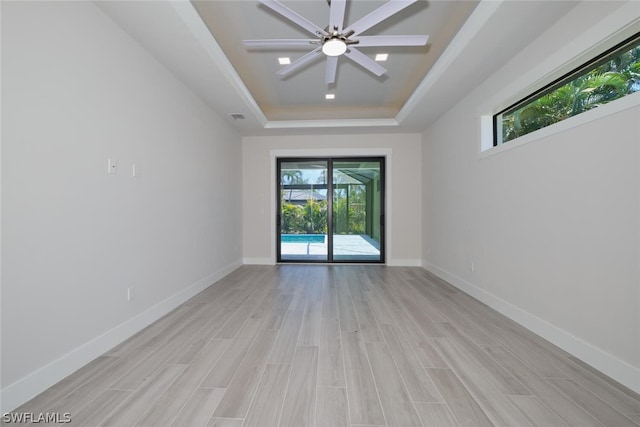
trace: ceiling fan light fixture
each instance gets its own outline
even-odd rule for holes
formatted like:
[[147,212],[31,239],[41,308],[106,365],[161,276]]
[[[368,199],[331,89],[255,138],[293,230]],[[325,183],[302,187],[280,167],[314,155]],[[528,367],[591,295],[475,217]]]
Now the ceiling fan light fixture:
[[322,46],[322,51],[325,55],[330,56],[339,56],[345,53],[347,49],[347,44],[342,40],[338,38],[331,38],[325,42]]

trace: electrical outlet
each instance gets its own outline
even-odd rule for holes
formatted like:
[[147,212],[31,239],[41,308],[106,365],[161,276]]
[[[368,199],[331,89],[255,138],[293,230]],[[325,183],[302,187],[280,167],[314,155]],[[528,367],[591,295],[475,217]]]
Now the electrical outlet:
[[109,158],[107,164],[108,162],[108,168],[107,170],[108,174],[112,174],[113,175],[117,174],[117,161],[110,158]]

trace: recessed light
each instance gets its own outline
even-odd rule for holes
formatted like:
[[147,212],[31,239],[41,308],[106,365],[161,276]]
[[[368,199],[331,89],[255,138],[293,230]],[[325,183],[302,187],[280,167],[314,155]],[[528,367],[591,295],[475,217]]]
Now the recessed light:
[[278,58],[279,65],[287,65],[291,63],[291,61],[289,57],[282,57]]
[[331,100],[335,99],[335,94],[326,94],[324,99]]
[[386,53],[380,53],[375,55],[375,61],[382,62],[387,60],[388,58],[388,54]]

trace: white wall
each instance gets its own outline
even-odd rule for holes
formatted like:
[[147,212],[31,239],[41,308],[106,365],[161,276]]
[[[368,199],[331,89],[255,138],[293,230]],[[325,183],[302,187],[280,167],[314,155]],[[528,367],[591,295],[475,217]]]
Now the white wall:
[[293,136],[243,137],[243,246],[245,263],[271,263],[275,261],[275,155],[292,156],[387,155],[387,265],[420,265],[421,261],[421,164],[421,138],[419,134],[365,135]]
[[[90,2],[2,2],[2,410],[9,410],[59,380],[241,264],[241,138],[97,8]],[[108,157],[118,161],[118,175],[106,174]],[[127,302],[127,287],[134,287],[134,301]],[[140,176],[131,177],[132,164],[139,166]]]
[[638,3],[631,2],[616,10],[602,3],[584,2],[429,128],[423,134],[423,242],[424,266],[547,338],[636,391],[640,391],[640,152],[640,99],[637,95],[624,101],[624,109],[611,104],[566,121],[573,126],[561,132],[546,130],[527,144],[510,143],[514,149],[480,152],[480,115],[490,113],[518,89],[526,87],[620,28],[638,15]]

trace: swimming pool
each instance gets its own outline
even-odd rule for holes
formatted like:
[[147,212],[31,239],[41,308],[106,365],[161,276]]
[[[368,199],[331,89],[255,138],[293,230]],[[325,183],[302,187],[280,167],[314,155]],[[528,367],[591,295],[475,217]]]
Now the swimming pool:
[[322,234],[282,234],[281,237],[281,242],[284,243],[324,243],[326,235]]

